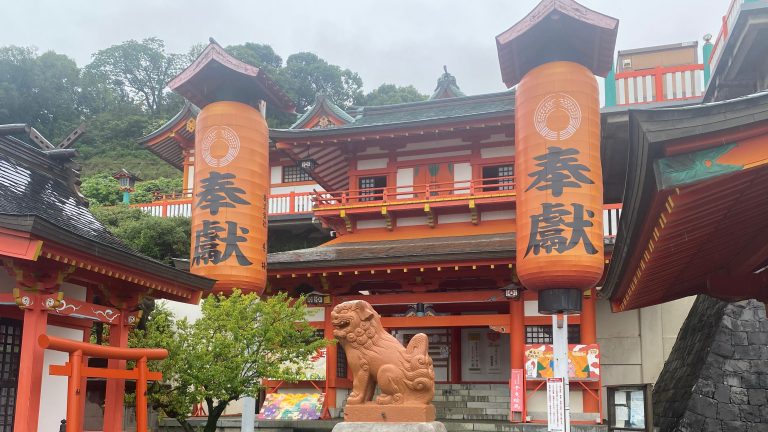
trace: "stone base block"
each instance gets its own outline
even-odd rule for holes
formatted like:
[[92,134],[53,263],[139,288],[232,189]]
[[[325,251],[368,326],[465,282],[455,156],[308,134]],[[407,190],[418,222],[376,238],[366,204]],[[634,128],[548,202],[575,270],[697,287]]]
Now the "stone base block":
[[436,416],[435,405],[381,405],[371,402],[360,405],[346,405],[344,409],[344,416],[345,422],[363,422],[386,423],[399,422],[397,423],[412,422],[419,422],[423,423],[434,422]]
[[380,422],[342,422],[335,425],[332,432],[447,432],[446,427],[440,422],[431,422]]

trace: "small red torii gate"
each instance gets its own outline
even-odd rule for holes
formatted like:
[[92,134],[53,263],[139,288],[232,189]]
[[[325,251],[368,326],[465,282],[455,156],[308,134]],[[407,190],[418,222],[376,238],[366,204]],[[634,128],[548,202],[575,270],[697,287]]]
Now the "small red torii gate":
[[[136,410],[137,432],[147,432],[147,403],[146,396],[148,380],[162,380],[162,373],[148,371],[147,360],[161,360],[168,357],[168,351],[163,349],[126,348],[98,345],[51,336],[43,334],[38,339],[39,347],[69,353],[69,361],[63,365],[50,365],[49,374],[68,377],[66,428],[66,432],[82,432],[83,415],[81,411],[82,401],[85,396],[84,392],[81,388],[84,378],[125,379],[136,381]],[[137,362],[136,367],[130,370],[121,370],[105,368],[93,368],[83,364],[83,356],[109,359],[126,360],[132,360]]]

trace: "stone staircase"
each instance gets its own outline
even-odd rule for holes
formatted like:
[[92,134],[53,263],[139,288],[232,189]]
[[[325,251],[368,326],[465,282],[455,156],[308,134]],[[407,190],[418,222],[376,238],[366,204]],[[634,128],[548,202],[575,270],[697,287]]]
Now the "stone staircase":
[[507,421],[510,403],[509,387],[505,384],[435,384],[435,396],[433,402],[437,412],[437,418],[441,420],[473,420],[496,421]]

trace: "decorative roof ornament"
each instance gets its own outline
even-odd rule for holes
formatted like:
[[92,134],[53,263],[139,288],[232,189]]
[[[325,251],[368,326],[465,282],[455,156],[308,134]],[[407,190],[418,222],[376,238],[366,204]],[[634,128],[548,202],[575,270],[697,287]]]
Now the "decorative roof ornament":
[[236,101],[259,108],[259,101],[266,101],[278,110],[286,112],[294,112],[295,104],[273,80],[261,69],[238,60],[225,51],[214,39],[210,38],[210,43],[190,65],[167,84],[169,88],[198,107],[203,108],[210,103],[223,100]]
[[353,117],[348,114],[329,99],[329,97],[322,92],[316,94],[314,104],[291,125],[288,129],[303,129],[330,128],[355,122]]
[[437,81],[437,85],[433,93],[429,98],[429,100],[443,99],[457,97],[461,97],[466,95],[459,88],[455,77],[447,71],[447,66],[443,65],[444,72]]
[[555,61],[569,61],[581,64],[597,75],[603,77],[609,73],[611,69],[619,20],[596,12],[585,7],[573,0],[543,0],[523,19],[496,37],[497,46],[502,78],[507,87],[514,87],[528,71],[543,64]]

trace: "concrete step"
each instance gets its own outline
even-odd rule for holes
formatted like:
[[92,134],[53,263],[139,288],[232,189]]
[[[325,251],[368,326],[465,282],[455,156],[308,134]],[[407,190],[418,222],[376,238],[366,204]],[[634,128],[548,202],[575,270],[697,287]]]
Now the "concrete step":
[[[505,421],[483,421],[473,422],[451,421],[443,421],[447,431],[452,432],[474,431],[513,432],[547,432],[547,427],[543,424],[516,424]],[[572,425],[572,432],[608,432],[607,426],[601,425]]]

